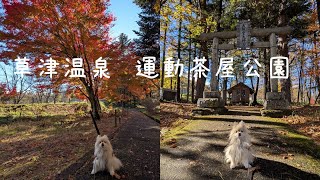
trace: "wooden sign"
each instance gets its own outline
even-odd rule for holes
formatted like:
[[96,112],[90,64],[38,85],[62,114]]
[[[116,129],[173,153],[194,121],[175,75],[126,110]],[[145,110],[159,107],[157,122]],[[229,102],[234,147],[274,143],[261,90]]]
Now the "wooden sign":
[[246,20],[243,20],[242,22],[241,20],[237,26],[237,48],[241,49],[242,50],[250,49],[251,40],[251,36],[250,32],[251,28],[251,24],[250,21]]

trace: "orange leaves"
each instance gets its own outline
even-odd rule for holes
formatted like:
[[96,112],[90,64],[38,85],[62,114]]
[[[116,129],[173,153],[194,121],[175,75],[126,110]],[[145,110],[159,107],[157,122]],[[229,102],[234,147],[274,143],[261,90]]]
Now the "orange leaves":
[[[11,3],[4,1],[4,7],[6,14],[5,19],[3,24],[6,31],[3,31],[4,35],[1,39],[7,42],[6,45],[13,50],[14,53],[28,53],[32,52],[33,54],[48,53],[62,57],[84,56],[84,54],[90,55],[92,52],[88,51],[86,47],[94,47],[94,44],[100,44],[100,53],[104,52],[102,44],[108,45],[111,39],[105,37],[108,33],[110,25],[113,19],[113,16],[105,13],[106,7],[99,1],[83,1],[79,2],[74,0],[70,1],[38,1],[34,0],[29,2]],[[20,43],[24,40],[24,44]]]
[[133,49],[130,45],[124,48],[126,49],[120,49],[120,45],[113,50],[113,56],[112,60],[110,60],[108,65],[110,74],[110,79],[106,82],[107,88],[106,95],[107,99],[118,101],[125,101],[130,100],[134,98],[143,98],[149,92],[152,85],[148,79],[142,77],[136,76],[137,70],[135,66],[137,61],[140,57],[135,56]]
[[319,30],[320,26],[319,28],[318,19],[318,17],[317,12],[315,7],[314,11],[313,9],[310,17],[309,15],[308,18],[311,23],[308,28],[308,31],[315,31]]
[[[0,58],[4,59],[8,58],[12,59],[19,55],[24,55],[33,60],[30,64],[35,68],[40,64],[39,59],[41,58],[45,59],[51,57],[57,59],[59,64],[65,64],[65,59],[68,58],[80,57],[84,59],[84,68],[86,71],[86,82],[91,82],[92,78],[90,72],[94,65],[94,61],[99,57],[105,58],[110,44],[109,31],[110,25],[113,20],[113,16],[107,13],[107,1],[103,2],[99,1],[75,0],[66,1],[60,0],[54,1],[42,0],[20,1],[15,2],[3,0],[5,14],[3,22],[3,29],[0,30],[2,35],[0,39],[7,47],[4,51],[0,53]],[[79,79],[71,78],[64,83],[79,84]],[[56,79],[59,79],[58,83],[62,82],[60,76]],[[64,73],[60,73],[63,77]]]
[[78,89],[75,89],[74,93],[75,97],[76,97],[81,100],[85,100],[86,98],[86,96],[82,93],[83,92]]
[[10,88],[12,89],[8,88],[7,84],[3,83],[0,83],[0,98],[2,99],[11,98],[15,96],[16,96],[17,92],[16,87]]
[[[84,98],[83,93],[94,92],[94,94],[100,98],[109,98],[114,100],[129,99],[135,97],[143,97],[146,93],[150,92],[150,81],[144,78],[135,76],[137,71],[135,66],[138,58],[134,53],[133,43],[123,48],[116,42],[112,42],[109,33],[111,26],[111,22],[116,18],[107,11],[109,1],[66,0],[47,1],[49,0],[35,0],[14,2],[3,0],[5,14],[3,24],[3,29],[0,29],[0,41],[4,42],[7,48],[0,55],[0,59],[14,59],[17,55],[24,56],[32,60],[30,62],[31,67],[34,71],[35,77],[44,80],[38,75],[43,69],[37,67],[42,64],[39,59],[45,60],[51,57],[60,64],[56,69],[57,74],[48,83],[51,83],[51,88],[57,87],[63,84],[68,86],[69,94],[73,93],[80,99]],[[83,68],[85,72],[85,78],[72,78],[64,76],[68,69],[62,65],[68,64],[65,58],[83,58]],[[94,78],[95,61],[100,57],[107,60],[107,67],[111,79],[101,78]],[[123,95],[118,89],[125,89],[128,95]],[[47,85],[47,82],[38,82]]]

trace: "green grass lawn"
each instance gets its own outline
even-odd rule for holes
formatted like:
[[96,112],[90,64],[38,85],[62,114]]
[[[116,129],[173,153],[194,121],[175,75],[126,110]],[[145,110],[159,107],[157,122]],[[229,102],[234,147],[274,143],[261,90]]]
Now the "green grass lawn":
[[[90,116],[88,113],[90,106],[85,103],[71,103],[69,104],[46,104],[0,105],[0,179],[31,179],[54,179],[55,175],[73,163],[74,163],[86,153],[94,148],[94,142],[97,135]],[[111,133],[121,126],[114,127],[114,119],[111,113],[115,109],[104,109],[101,120],[97,123],[99,130],[105,134]],[[123,119],[122,124],[127,120]]]

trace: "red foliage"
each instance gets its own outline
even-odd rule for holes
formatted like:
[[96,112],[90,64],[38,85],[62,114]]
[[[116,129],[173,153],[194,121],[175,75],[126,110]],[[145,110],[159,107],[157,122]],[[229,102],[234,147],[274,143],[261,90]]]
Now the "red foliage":
[[3,100],[8,100],[12,98],[17,95],[17,92],[15,87],[11,89],[9,89],[5,83],[0,83],[0,98]]
[[[82,89],[84,93],[88,96],[89,92],[94,92],[94,95],[100,98],[109,98],[115,100],[125,99],[129,97],[120,96],[117,90],[121,87],[127,89],[131,94],[139,97],[150,91],[149,87],[150,83],[146,78],[135,77],[136,71],[135,65],[138,58],[134,55],[132,44],[123,52],[118,43],[113,43],[109,34],[112,22],[115,18],[107,10],[109,4],[109,0],[99,1],[75,0],[58,0],[54,1],[44,0],[36,0],[16,1],[2,0],[5,15],[0,21],[3,28],[0,31],[0,41],[6,44],[6,49],[0,53],[0,59],[4,61],[15,59],[18,55],[30,58],[30,65],[33,69],[35,74],[39,74],[43,70],[37,67],[41,64],[40,59],[46,59],[50,57],[56,60],[61,65],[55,70],[59,73],[53,77],[51,89],[64,83],[71,88],[71,92],[74,92],[75,87]],[[83,66],[85,72],[86,78],[72,78],[64,76],[67,70],[63,65],[68,64],[66,58],[71,59],[75,57],[80,57],[84,59]],[[100,57],[107,59],[108,67],[111,78],[94,78],[93,70],[95,66],[95,61]],[[81,99],[86,96],[80,96],[81,91],[77,90],[76,94]],[[47,85],[41,85],[37,88],[47,88]],[[73,67],[70,64],[69,69]],[[70,93],[67,89],[67,94]]]

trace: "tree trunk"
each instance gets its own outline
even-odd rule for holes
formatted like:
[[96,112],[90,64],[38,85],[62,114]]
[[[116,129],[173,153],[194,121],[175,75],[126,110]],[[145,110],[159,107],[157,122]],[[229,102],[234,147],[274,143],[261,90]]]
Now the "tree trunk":
[[90,102],[93,115],[93,116],[95,119],[96,120],[100,120],[100,115],[101,109],[98,98],[95,96],[91,97],[89,97],[89,100]]
[[[207,15],[205,14],[207,13],[202,13],[202,9],[203,10],[206,12],[207,8],[207,1],[205,0],[201,0],[199,6],[200,4],[200,11],[201,15],[200,22],[204,24],[203,28],[203,32],[206,33],[210,31],[210,27],[207,26],[206,19]],[[203,97],[203,90],[204,92],[206,78],[203,75],[202,77],[197,79],[196,88],[196,92],[195,101],[199,100],[198,99]],[[203,55],[198,58],[202,58],[205,57],[207,60],[204,64],[205,67],[209,68],[208,53],[208,49],[207,41],[201,41],[200,43],[201,49],[202,50],[200,50]]]
[[222,97],[225,104],[227,103],[227,87],[228,79],[226,76],[223,81],[223,90]]
[[57,95],[55,93],[53,99],[54,104],[56,104]]
[[[195,98],[194,93],[195,87],[194,83],[195,84],[194,72],[192,72],[192,80],[191,85],[192,89],[191,90],[191,99],[192,103],[195,103]],[[196,42],[194,42],[194,60],[197,56],[195,55],[197,54],[196,51],[197,49]],[[192,67],[196,66],[195,65],[195,62],[193,62],[193,66]]]
[[317,8],[318,20],[320,26],[320,0],[317,0]]
[[[301,102],[304,103],[305,101],[305,97],[304,99],[305,95],[304,97],[304,91],[305,83],[304,78],[301,79],[302,83],[301,81],[302,85],[301,90]],[[303,73],[303,70],[302,71]]]
[[[315,56],[315,60],[314,62],[315,74],[314,72],[315,76],[315,81],[318,91],[320,90],[320,77],[318,71],[319,73],[319,60],[317,60],[318,58],[317,42],[317,37],[315,31],[314,33],[314,42],[315,54],[314,52]],[[319,96],[317,96],[315,102],[316,104]],[[319,3],[318,5],[320,5]],[[319,11],[319,8],[318,9]]]
[[187,86],[187,103],[189,102],[190,82],[190,77],[191,61],[191,49],[192,47],[191,36],[189,36],[189,44],[188,57],[189,55],[188,59],[189,57],[188,66],[188,71]]
[[258,76],[257,78],[256,87],[254,91],[253,101],[252,105],[254,106],[258,104],[257,100],[257,96],[259,87],[259,82],[260,78]]
[[302,69],[301,68],[303,67],[300,66],[299,74],[298,83],[298,91],[297,98],[297,102],[298,104],[300,99],[301,85],[301,81]]
[[38,98],[37,96],[38,102],[38,103],[42,103],[42,96],[40,92],[37,93]]
[[311,84],[312,86],[311,80],[311,76],[310,78],[309,81],[310,79],[309,84],[309,90],[307,91],[308,103],[310,106],[311,102]]
[[[89,84],[82,83],[85,85],[87,93],[88,93],[88,99],[89,99],[92,111],[92,113],[94,120],[100,120],[101,107],[100,105],[98,96],[94,93],[94,91],[93,87],[88,85]],[[82,81],[83,83],[83,80]]]
[[315,102],[317,105],[318,100],[320,96],[320,92],[319,91],[317,96],[316,97]]
[[[287,35],[279,34],[279,45],[280,43],[279,53],[280,55],[285,57],[289,57],[288,52],[288,39]],[[283,79],[281,82],[281,92],[284,92],[285,94],[286,99],[291,103],[291,79],[290,74],[288,78],[289,79]],[[282,1],[280,5],[281,6],[280,10],[280,14],[278,24],[279,27],[284,26],[288,24],[288,19],[287,15],[285,11],[286,2],[287,1],[283,0]]]
[[51,90],[46,94],[45,101],[47,103],[49,103],[49,99],[51,95],[52,90]]
[[267,56],[267,51],[268,50],[264,49],[263,54],[265,64],[264,75],[264,98],[266,101],[266,96],[267,92],[270,92],[270,88],[269,73],[270,69],[269,58]]
[[[195,100],[197,101],[198,99],[203,97],[203,90],[204,92],[206,78],[204,76],[200,76],[202,77],[197,79],[196,88],[196,95]],[[207,46],[207,42],[203,41],[202,43],[201,41],[201,51],[203,54],[203,55],[207,60],[204,64],[205,67],[209,68],[208,53]],[[201,56],[200,58],[202,58]]]
[[164,33],[163,48],[163,56],[162,54],[163,58],[162,65],[162,69],[161,84],[161,88],[163,88],[164,82],[164,75],[165,77],[164,70],[164,66],[165,58],[166,52],[165,54],[166,50],[166,45],[167,29],[167,22],[165,22],[165,29]]
[[[177,50],[178,58],[181,62],[181,38],[182,24],[182,20],[180,17],[179,19],[178,36],[178,46]],[[183,72],[183,69],[182,69],[177,66],[178,70],[177,77],[177,82],[176,80],[177,86],[177,102],[181,102],[181,98],[180,91],[181,91],[180,86],[181,88],[180,84],[181,83],[180,81],[180,76],[179,76],[181,69]],[[182,6],[182,0],[180,0],[180,6]]]
[[217,32],[220,32],[221,30],[221,22],[220,22],[222,14],[222,10],[223,0],[220,0],[219,3],[219,10],[218,14],[217,27]]

